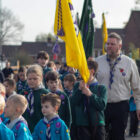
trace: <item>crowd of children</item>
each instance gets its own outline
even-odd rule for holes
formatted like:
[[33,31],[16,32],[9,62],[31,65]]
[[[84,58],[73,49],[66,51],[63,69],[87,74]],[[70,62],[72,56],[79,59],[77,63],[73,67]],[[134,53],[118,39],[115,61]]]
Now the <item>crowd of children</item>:
[[6,78],[3,83],[0,83],[0,140],[12,140],[16,139],[25,140],[70,140],[92,140],[93,138],[97,140],[104,140],[105,136],[105,131],[104,112],[107,102],[107,94],[106,87],[102,85],[99,85],[96,79],[96,74],[98,67],[97,63],[92,60],[88,60],[88,67],[90,72],[90,76],[89,80],[87,84],[85,84],[77,70],[59,62],[54,62],[49,60],[49,55],[44,51],[40,51],[37,56],[37,64],[34,64],[27,68],[24,66],[19,68],[18,72],[18,76],[15,80],[10,77]]

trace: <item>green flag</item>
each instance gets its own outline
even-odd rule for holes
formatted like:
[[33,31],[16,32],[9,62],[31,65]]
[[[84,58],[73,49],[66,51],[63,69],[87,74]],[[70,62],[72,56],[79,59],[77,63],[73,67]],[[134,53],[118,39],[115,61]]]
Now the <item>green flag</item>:
[[95,16],[95,15],[92,8],[92,0],[85,0],[84,2],[82,14],[80,22],[80,24],[79,28],[81,32],[82,36],[83,45],[85,50],[86,58],[91,57],[93,52],[94,44],[94,26],[93,19]]

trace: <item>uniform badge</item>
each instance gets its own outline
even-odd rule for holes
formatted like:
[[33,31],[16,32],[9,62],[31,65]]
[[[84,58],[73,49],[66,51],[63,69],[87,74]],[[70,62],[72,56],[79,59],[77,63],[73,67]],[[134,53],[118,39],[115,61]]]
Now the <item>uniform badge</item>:
[[64,100],[65,98],[63,94],[60,95],[61,100]]
[[124,76],[127,74],[124,72],[121,74]]
[[56,128],[60,128],[61,127],[61,123],[59,122],[56,123]]
[[66,132],[68,133],[69,131],[67,128]]
[[29,93],[26,91],[24,91],[24,95],[27,95]]
[[126,72],[125,74],[124,69],[120,68],[120,73],[121,71],[122,76],[126,76]]

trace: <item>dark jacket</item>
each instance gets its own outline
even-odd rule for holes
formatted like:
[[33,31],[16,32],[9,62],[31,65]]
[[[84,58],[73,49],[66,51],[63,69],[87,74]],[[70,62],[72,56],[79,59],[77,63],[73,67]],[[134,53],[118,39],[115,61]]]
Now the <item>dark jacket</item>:
[[107,102],[107,91],[105,86],[103,85],[99,85],[89,86],[89,88],[93,94],[89,97],[85,96],[79,88],[79,83],[77,83],[74,88],[73,93],[73,94],[70,99],[71,103],[72,112],[72,116],[73,124],[77,126],[92,126],[99,125],[103,126],[105,125],[104,116],[104,112]]

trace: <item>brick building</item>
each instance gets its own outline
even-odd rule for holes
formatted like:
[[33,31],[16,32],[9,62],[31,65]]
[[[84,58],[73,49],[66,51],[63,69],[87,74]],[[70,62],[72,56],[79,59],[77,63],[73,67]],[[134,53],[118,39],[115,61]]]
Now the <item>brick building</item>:
[[[108,33],[113,32],[120,34],[123,40],[123,48],[122,48],[125,53],[128,53],[128,50],[130,43],[133,43],[135,47],[140,48],[140,11],[132,11],[129,19],[125,27],[121,29],[122,28],[117,29],[113,28],[109,28],[108,31]],[[24,52],[28,55],[35,59],[38,52],[42,50],[47,51],[51,58],[52,59],[53,59],[53,55],[52,50],[53,47],[55,42],[48,41],[50,42],[22,42],[22,44],[20,45],[3,45],[2,48],[2,54],[8,59],[10,59],[14,56],[20,52]],[[96,57],[102,54],[102,30],[99,28],[97,28],[95,32],[93,56]],[[63,43],[59,43],[61,49],[61,53],[59,55],[59,60],[64,61],[65,61],[65,43],[61,42]]]

